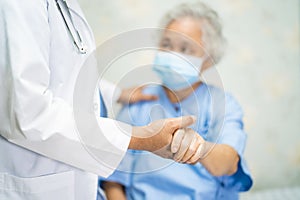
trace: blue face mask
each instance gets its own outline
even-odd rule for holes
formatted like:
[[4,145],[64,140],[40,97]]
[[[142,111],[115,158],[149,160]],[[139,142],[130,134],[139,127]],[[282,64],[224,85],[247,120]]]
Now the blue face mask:
[[196,57],[178,53],[174,52],[166,52],[160,51],[156,54],[153,65],[153,69],[158,75],[162,81],[163,84],[170,89],[176,91],[186,88],[191,87],[191,85],[195,83],[200,80],[200,71],[203,63],[203,59],[199,57]]

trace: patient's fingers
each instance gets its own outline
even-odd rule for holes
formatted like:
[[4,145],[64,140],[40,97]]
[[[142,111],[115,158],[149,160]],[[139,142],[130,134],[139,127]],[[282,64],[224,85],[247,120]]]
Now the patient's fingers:
[[189,147],[181,160],[181,162],[185,163],[186,162],[193,156],[196,154],[198,149],[199,149],[200,143],[201,142],[199,137],[197,136],[199,135],[194,135],[194,137]]
[[202,142],[199,146],[196,152],[187,162],[189,164],[196,164],[203,155],[203,151],[205,148],[205,142]]
[[178,151],[177,152],[174,156],[174,160],[177,161],[181,161],[185,154],[189,148],[194,138],[194,133],[189,130],[191,129],[185,129],[185,133],[184,135]]
[[179,149],[181,143],[183,139],[185,132],[183,129],[179,129],[174,133],[172,142],[171,147],[171,151],[172,153],[176,153]]

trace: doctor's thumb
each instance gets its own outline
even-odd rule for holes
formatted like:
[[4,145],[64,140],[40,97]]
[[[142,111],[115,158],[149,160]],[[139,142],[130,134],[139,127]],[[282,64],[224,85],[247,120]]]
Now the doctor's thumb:
[[182,128],[186,128],[191,125],[195,123],[196,121],[196,117],[194,116],[181,116],[183,117],[179,117],[172,119],[172,128],[174,131],[175,134],[175,131]]

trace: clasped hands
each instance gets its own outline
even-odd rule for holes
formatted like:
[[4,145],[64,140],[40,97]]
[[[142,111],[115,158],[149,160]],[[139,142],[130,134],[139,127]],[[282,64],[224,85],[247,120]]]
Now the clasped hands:
[[191,116],[184,116],[182,117],[167,119],[158,120],[151,123],[146,126],[138,127],[133,127],[132,137],[129,148],[133,149],[142,150],[146,150],[154,153],[164,158],[169,158],[181,163],[195,164],[204,156],[205,152],[205,141],[198,133],[187,127],[191,125],[196,121],[195,117]]

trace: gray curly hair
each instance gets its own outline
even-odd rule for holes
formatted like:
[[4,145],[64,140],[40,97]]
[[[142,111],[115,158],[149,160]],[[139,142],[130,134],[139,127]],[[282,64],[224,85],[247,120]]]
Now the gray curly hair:
[[184,3],[177,6],[173,9],[166,13],[166,15],[162,18],[161,23],[161,28],[165,28],[172,22],[181,18],[187,17],[191,17],[193,19],[199,20],[201,28],[203,34],[202,39],[204,43],[205,48],[215,63],[218,63],[222,57],[224,53],[226,43],[226,39],[223,37],[222,30],[222,26],[219,18],[217,13],[212,9],[200,1],[195,3]]

